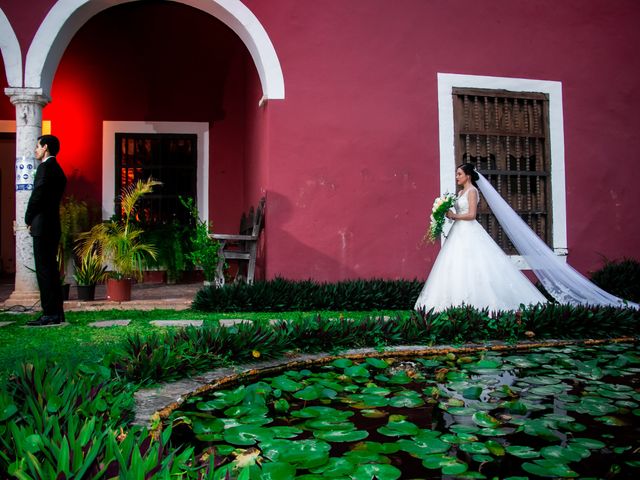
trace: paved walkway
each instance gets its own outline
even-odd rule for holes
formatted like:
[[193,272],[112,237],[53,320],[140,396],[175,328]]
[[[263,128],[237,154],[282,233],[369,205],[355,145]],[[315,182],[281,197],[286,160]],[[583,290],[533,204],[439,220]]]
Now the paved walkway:
[[[132,285],[132,300],[128,302],[119,302],[107,301],[105,285],[97,285],[95,301],[78,301],[76,288],[71,285],[70,298],[64,305],[65,311],[89,311],[114,309],[131,310],[142,310],[163,309],[184,310],[190,308],[191,304],[196,293],[202,286],[202,282],[170,285],[158,283],[143,283]],[[12,279],[0,279],[0,308],[4,308],[4,303],[12,293],[14,287]],[[35,304],[32,309],[39,310],[39,304]],[[32,307],[32,305],[26,305],[23,307]],[[14,307],[14,311],[20,310]]]

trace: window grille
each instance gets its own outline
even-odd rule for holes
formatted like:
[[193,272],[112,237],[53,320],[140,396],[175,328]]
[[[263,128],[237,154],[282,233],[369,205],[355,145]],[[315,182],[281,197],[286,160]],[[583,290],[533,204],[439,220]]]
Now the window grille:
[[140,180],[145,180],[151,177],[162,182],[162,186],[155,187],[153,192],[142,197],[138,204],[137,213],[139,221],[152,224],[167,223],[173,220],[189,222],[189,213],[179,202],[179,196],[196,198],[197,190],[197,135],[187,134],[149,134],[115,133],[116,149],[115,163],[116,173],[115,209],[116,215],[121,215],[120,195],[123,188]]
[[[548,108],[548,94],[528,92],[514,92],[501,90],[453,88],[455,148],[457,164],[468,162],[476,166],[529,226],[550,246],[552,238],[550,158]],[[477,219],[508,255],[517,253],[481,196]]]

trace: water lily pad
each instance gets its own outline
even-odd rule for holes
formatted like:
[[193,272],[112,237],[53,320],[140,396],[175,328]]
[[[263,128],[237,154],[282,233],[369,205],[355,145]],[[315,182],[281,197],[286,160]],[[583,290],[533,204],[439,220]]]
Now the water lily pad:
[[348,412],[342,411],[332,407],[322,406],[310,406],[296,411],[294,411],[290,414],[294,417],[301,418],[329,417],[342,416],[342,418],[348,418],[354,414],[353,412]]
[[366,366],[366,364],[358,364],[360,365],[355,365],[348,367],[344,369],[344,374],[349,377],[357,381],[365,379],[368,379],[371,375]]
[[224,431],[224,438],[225,442],[235,445],[245,446],[273,439],[273,434],[270,429],[259,426],[247,425],[243,425],[230,428]]
[[441,454],[435,454],[433,455],[429,455],[423,458],[423,465],[429,469],[441,469],[443,474],[448,475],[454,475],[462,473],[468,469],[467,464],[458,460],[457,458]]
[[556,461],[562,463],[567,463],[579,461],[583,458],[581,454],[578,450],[571,449],[556,445],[544,447],[540,450],[540,454],[545,458]]
[[450,430],[456,433],[474,433],[479,431],[480,430],[477,426],[473,425],[463,424],[454,424],[449,427]]
[[598,417],[597,420],[607,425],[612,426],[625,426],[629,424],[628,422],[618,417],[614,416],[601,416],[603,417]]
[[408,391],[394,396],[389,399],[389,406],[397,408],[415,408],[424,405],[424,401],[418,393],[414,391]]
[[272,379],[272,386],[281,390],[289,392],[294,392],[300,390],[305,386],[301,383],[293,380],[286,375],[282,375]]
[[584,447],[591,450],[599,450],[605,448],[606,444],[598,440],[589,438],[583,438],[574,438],[571,440],[571,444],[576,444]]
[[465,443],[460,445],[459,448],[461,450],[473,454],[489,454],[490,452],[488,448],[482,443],[478,442],[472,443]]
[[315,385],[310,385],[301,390],[298,391],[293,394],[294,397],[302,400],[309,401],[315,400],[320,397],[320,393]]
[[578,474],[572,470],[565,464],[560,463],[546,462],[542,460],[534,460],[535,463],[526,462],[522,464],[522,467],[526,472],[543,477],[553,478],[562,477],[572,478],[578,476]]
[[263,456],[273,461],[279,461],[288,463],[310,469],[321,465],[327,462],[329,457],[329,452],[331,448],[329,443],[319,440],[313,440],[309,439],[292,441],[283,439],[276,439],[261,442],[259,446],[262,452]]
[[349,367],[353,365],[353,361],[349,359],[345,358],[341,358],[341,359],[334,360],[331,364],[332,366],[343,369]]
[[392,392],[389,388],[377,386],[378,385],[372,385],[362,389],[361,393],[367,395],[373,395],[386,396],[392,393]]
[[314,431],[319,430],[319,431],[342,430],[355,430],[355,425],[351,422],[345,421],[339,417],[322,417],[324,418],[308,419],[304,424],[305,428]]
[[380,369],[386,369],[389,365],[387,362],[381,359],[375,358],[368,358],[367,357],[366,362],[367,363],[375,368]]
[[382,418],[388,415],[388,412],[382,411],[384,410],[374,409],[363,409],[360,413],[363,417],[368,418]]
[[344,458],[331,457],[327,463],[315,468],[309,470],[313,473],[321,473],[325,477],[334,478],[339,477],[345,475],[349,475],[355,468],[353,463]]
[[260,473],[260,478],[263,480],[281,480],[291,478],[295,478],[296,471],[296,467],[288,463],[284,462],[267,462],[262,465],[262,470]]
[[397,442],[401,450],[405,451],[411,455],[420,458],[424,458],[432,454],[447,452],[450,449],[451,445],[437,438],[433,437],[434,438],[421,438],[420,441],[402,439]]
[[293,438],[302,433],[304,431],[296,427],[288,426],[276,426],[274,427],[270,427],[270,430],[274,438]]
[[414,423],[405,420],[395,421],[391,421],[391,418],[386,426],[379,427],[377,430],[380,433],[387,436],[397,436],[414,435],[418,433],[419,429]]
[[503,445],[499,442],[494,440],[489,440],[485,442],[486,449],[487,448],[492,455],[497,456],[504,456],[505,454],[505,449]]
[[398,479],[401,475],[401,471],[397,468],[391,465],[379,464],[368,464],[364,465],[359,465],[355,471],[349,476],[354,480],[371,480],[372,478],[376,478],[380,480],[393,480]]
[[353,404],[353,408],[363,409],[367,409],[379,407],[384,407],[389,405],[389,399],[378,395],[366,394],[354,394],[349,396],[344,400]]
[[368,432],[363,430],[330,430],[326,431],[314,431],[314,435],[316,438],[330,442],[353,442],[361,440],[368,437]]
[[540,453],[529,446],[523,446],[511,445],[506,447],[506,452],[517,457],[525,459],[536,458],[540,456]]
[[478,386],[473,386],[471,387],[465,388],[462,392],[463,397],[468,399],[472,399],[474,400],[479,399],[483,391],[483,388]]
[[481,427],[496,427],[501,423],[497,419],[490,415],[485,412],[476,412],[472,417],[475,424]]

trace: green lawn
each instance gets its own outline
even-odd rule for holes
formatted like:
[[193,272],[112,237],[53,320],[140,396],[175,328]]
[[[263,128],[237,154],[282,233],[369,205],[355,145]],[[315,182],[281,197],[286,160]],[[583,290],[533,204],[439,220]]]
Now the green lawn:
[[[153,320],[197,319],[212,322],[225,318],[239,318],[257,321],[267,321],[274,318],[290,320],[303,318],[320,314],[324,318],[338,318],[341,314],[346,318],[361,318],[369,316],[394,316],[398,314],[409,315],[409,311],[334,312],[311,312],[249,313],[245,312],[233,313],[209,313],[193,311],[157,310],[148,311],[128,310],[107,310],[87,312],[66,312],[66,320],[70,325],[62,327],[42,327],[24,328],[26,322],[37,317],[37,314],[16,314],[0,313],[0,321],[14,321],[14,324],[0,328],[0,376],[4,377],[22,363],[31,362],[36,359],[49,360],[76,365],[80,363],[97,362],[108,352],[113,349],[128,336],[134,333],[145,334],[163,330],[149,323]],[[128,319],[132,322],[126,327],[119,326],[106,328],[97,328],[88,326],[93,321]]]

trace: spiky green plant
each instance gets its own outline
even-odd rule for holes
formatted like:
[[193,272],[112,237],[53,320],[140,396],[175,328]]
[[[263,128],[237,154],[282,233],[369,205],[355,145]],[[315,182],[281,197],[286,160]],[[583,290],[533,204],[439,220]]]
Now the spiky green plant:
[[144,266],[148,257],[155,259],[158,251],[154,245],[141,241],[141,235],[145,232],[134,224],[137,203],[143,195],[151,192],[153,188],[162,183],[151,179],[144,181],[140,180],[136,183],[123,188],[121,197],[122,215],[121,220],[113,220],[95,225],[89,232],[85,232],[79,235],[79,242],[76,249],[77,253],[83,257],[94,251],[101,255],[105,261],[112,264],[114,270],[112,276],[119,279],[128,278],[134,278],[141,279]]

